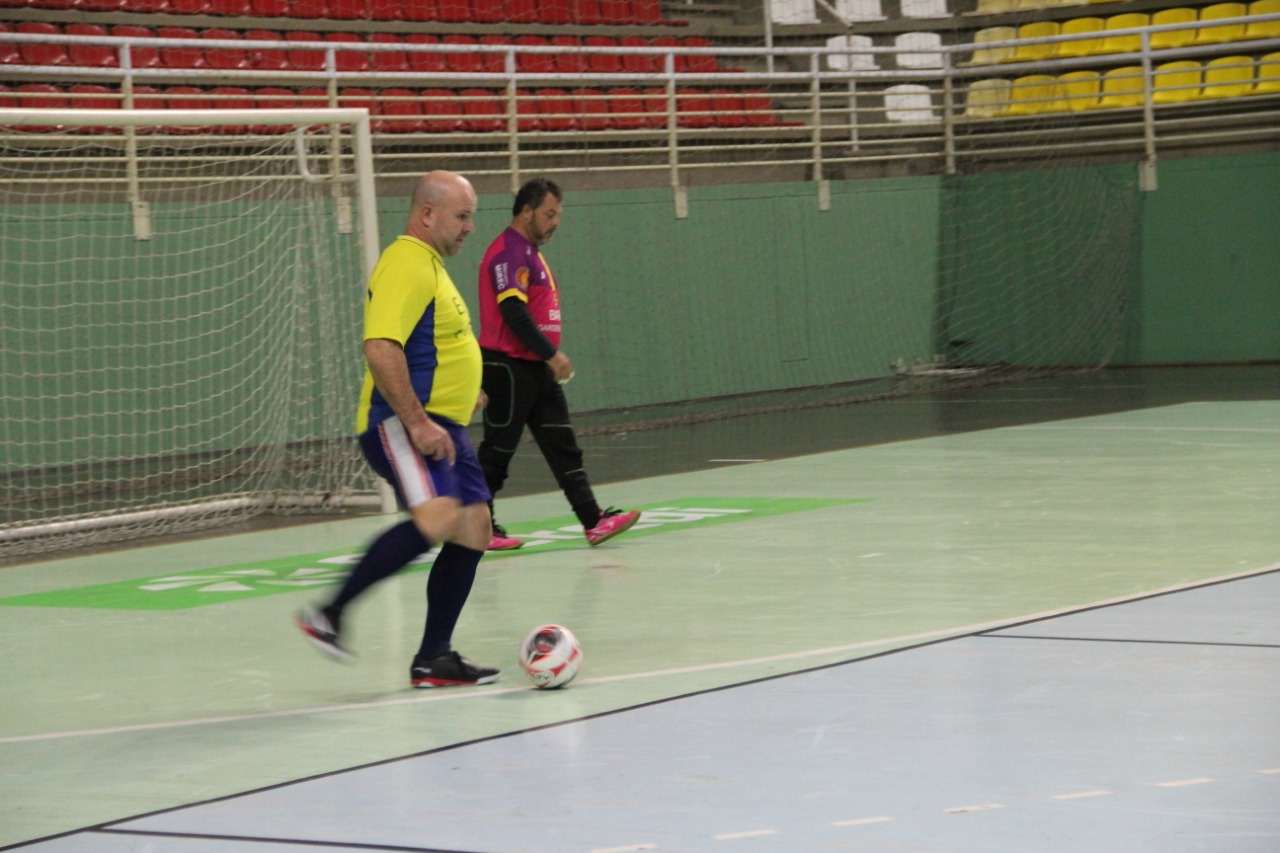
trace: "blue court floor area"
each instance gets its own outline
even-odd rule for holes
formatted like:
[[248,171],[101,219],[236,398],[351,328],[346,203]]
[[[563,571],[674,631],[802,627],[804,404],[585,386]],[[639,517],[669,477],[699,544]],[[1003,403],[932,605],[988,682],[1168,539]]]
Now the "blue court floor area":
[[[507,527],[531,540],[525,551],[486,557],[454,642],[470,658],[504,668],[494,686],[414,692],[406,676],[421,624],[425,564],[377,588],[352,616],[353,666],[324,661],[288,623],[293,610],[316,599],[388,518],[365,517],[42,561],[0,569],[0,850],[69,853],[276,853],[383,851],[470,853],[622,853],[626,851],[957,853],[1278,853],[1280,840],[1280,400],[1187,401],[786,455],[611,482],[598,489],[603,501],[645,509],[643,525],[599,548],[587,548],[556,492],[512,496],[499,504]],[[530,626],[552,620],[572,627],[582,640],[587,664],[567,690],[536,692],[514,669],[515,646]]]

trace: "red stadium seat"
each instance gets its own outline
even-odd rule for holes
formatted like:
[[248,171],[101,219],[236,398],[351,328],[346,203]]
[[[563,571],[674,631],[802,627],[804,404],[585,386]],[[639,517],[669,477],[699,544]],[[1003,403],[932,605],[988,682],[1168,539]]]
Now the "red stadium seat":
[[[296,93],[288,89],[277,87],[265,87],[257,89],[254,93],[255,109],[292,109],[298,106]],[[254,133],[265,134],[285,134],[291,129],[285,126],[267,125],[256,125],[251,128]]]
[[644,128],[648,119],[644,105],[638,90],[628,87],[616,87],[608,90],[609,99],[608,103],[614,127],[625,130],[632,130]]
[[731,128],[739,128],[747,126],[747,118],[744,112],[744,100],[741,92],[725,88],[715,88],[710,91],[710,105],[713,112],[712,120],[717,127]]
[[[443,22],[465,22],[473,20],[470,0],[433,0],[433,17],[429,20],[435,20]],[[413,0],[406,0],[407,5]],[[409,8],[406,4],[406,14]]]
[[[224,86],[212,89],[209,93],[211,98],[208,106],[214,109],[237,110],[252,110],[256,106],[253,94],[246,89],[239,87]],[[241,134],[248,133],[250,128],[246,125],[227,125],[217,128],[215,132],[223,134]]]
[[324,109],[332,106],[327,88],[323,87],[308,87],[302,89],[299,94],[297,107],[304,109]]
[[596,25],[601,24],[599,0],[569,0],[572,18],[572,22],[581,25]]
[[588,131],[609,129],[613,124],[609,114],[610,110],[608,96],[598,88],[581,88],[574,90],[573,94],[576,104],[581,128]]
[[[743,92],[743,110],[748,125],[753,127],[780,126],[784,123],[779,120],[775,113],[771,99],[767,93],[758,90],[750,91]],[[793,125],[800,125],[800,122],[794,122]]]
[[471,13],[468,21],[480,23],[495,23],[503,21],[505,17],[505,0],[471,0],[470,5]]
[[[18,107],[26,109],[69,109],[69,102],[64,92],[55,86],[43,83],[27,83],[19,86],[14,90]],[[56,132],[62,130],[63,126],[47,125],[39,126],[24,126],[19,129],[29,132]]]
[[697,129],[708,128],[714,124],[714,120],[710,113],[711,109],[711,103],[708,94],[705,90],[695,87],[688,87],[678,91],[677,96],[678,126]]
[[[435,51],[421,51],[406,52],[411,71],[426,73],[439,73],[447,70],[447,62],[443,52]],[[406,45],[437,45],[441,43],[439,37],[432,34],[422,33],[410,34],[406,39]]]
[[524,24],[535,23],[539,21],[539,5],[538,0],[507,0],[505,18],[508,22],[516,24]]
[[123,0],[77,0],[74,4],[75,8],[81,11],[98,12],[110,12],[122,10]]
[[[483,71],[494,73],[502,73],[505,69],[506,57],[504,53],[488,52],[479,55]],[[505,36],[497,35],[484,35],[479,40],[480,45],[497,46],[506,46],[512,43],[511,39]]]
[[441,20],[437,6],[437,2],[449,3],[451,0],[401,0],[400,5],[401,18],[406,21],[416,21],[420,22]]
[[[204,95],[203,91],[193,86],[171,86],[164,91],[166,108],[170,110],[194,110],[211,108],[211,103]],[[164,128],[164,132],[182,134],[198,134],[208,132],[198,127],[181,127],[175,126]]]
[[516,94],[517,114],[517,130],[522,133],[535,132],[542,129],[542,124],[539,114],[539,104],[534,94],[526,89],[519,89]]
[[543,88],[536,91],[539,101],[538,106],[542,129],[548,131],[570,131],[578,129],[579,123],[576,117],[575,101],[567,90],[556,88]]
[[371,89],[360,87],[347,87],[339,90],[338,95],[338,107],[345,108],[365,109],[371,117],[379,116],[381,103],[377,100],[375,94]]
[[[527,53],[516,55],[518,72],[529,74],[542,74],[557,73],[557,57],[549,53]],[[515,40],[515,44],[522,46],[547,46],[548,42],[545,37],[538,35],[520,35]]]
[[464,128],[471,132],[501,132],[506,126],[504,109],[496,94],[490,90],[475,88],[466,88],[460,94],[463,102]]
[[599,15],[601,24],[614,26],[621,25],[630,25],[636,23],[636,17],[633,10],[631,0],[599,0]]
[[[373,71],[392,73],[405,72],[409,70],[408,55],[402,50],[396,51],[383,51],[373,52],[369,54],[371,66]],[[404,40],[399,36],[392,33],[375,33],[370,36],[370,43],[385,45],[404,45]]]
[[[21,54],[16,43],[0,41],[0,65],[7,64],[22,64]],[[14,31],[11,25],[0,21],[0,34],[11,33]]]
[[[588,53],[585,56],[587,63],[587,71],[594,73],[620,73],[623,69],[622,57],[618,54]],[[589,36],[584,39],[584,46],[598,48],[618,47],[618,43],[616,39],[606,36]]]
[[249,0],[210,0],[209,13],[214,15],[232,17],[249,16],[252,12]]
[[[680,58],[680,62],[684,67],[676,70],[693,73],[716,73],[724,70],[714,55],[710,54],[699,54],[697,55],[686,55]],[[708,39],[703,37],[688,37],[683,40],[683,46],[690,48],[711,48],[715,45]]]
[[209,10],[210,0],[168,0],[167,12],[180,15],[191,15],[206,14]]
[[161,66],[172,69],[197,69],[206,67],[204,55],[198,43],[199,36],[193,29],[182,27],[160,27],[157,31],[158,38],[190,41],[190,46],[160,47]]
[[641,98],[646,111],[649,115],[647,127],[666,127],[668,123],[667,94],[665,88],[655,87],[645,89],[642,93]]
[[367,0],[328,0],[328,11],[327,18],[339,20],[353,20],[368,19],[370,12]]
[[167,99],[160,89],[146,85],[134,85],[133,90],[132,108],[139,110],[152,110],[165,109],[169,106]]
[[74,0],[29,0],[29,2],[22,5],[28,5],[34,8],[49,9],[69,9],[74,8],[75,4]]
[[572,23],[574,19],[573,15],[572,0],[542,0],[539,5],[539,12],[538,21],[542,23],[562,25]]
[[398,133],[417,133],[425,131],[426,123],[423,119],[419,95],[412,90],[401,88],[389,88],[381,92],[382,102],[379,111],[384,118],[372,122],[372,128],[375,132]]
[[290,13],[289,0],[250,0],[250,15],[257,17],[287,17]]
[[632,6],[636,24],[643,25],[655,25],[663,22],[660,0],[633,0]]
[[[248,50],[244,48],[206,47],[204,53],[206,67],[221,70],[234,70],[247,69],[253,67],[253,61]],[[221,28],[212,28],[201,33],[201,38],[207,40],[230,40],[241,41],[240,35],[232,30]]]
[[[122,104],[118,91],[99,84],[80,83],[73,86],[69,89],[67,99],[70,107],[76,109],[113,110],[121,108]],[[79,130],[90,133],[118,133],[122,129],[103,126],[84,126]]]
[[[336,50],[335,55],[335,61],[336,69],[341,72],[362,72],[370,69],[369,55],[366,51],[348,50]],[[332,32],[325,35],[325,41],[335,44],[364,44],[364,39],[357,34],[345,32]]]
[[132,13],[163,13],[168,11],[168,0],[125,0],[121,10]]
[[9,88],[0,84],[0,108],[12,108],[16,109],[18,106],[16,97]]
[[[624,54],[622,58],[623,71],[634,73],[658,73],[663,70],[662,57],[655,54]],[[649,43],[645,38],[638,36],[624,36],[618,43],[623,47],[648,47]]]
[[369,16],[371,20],[382,21],[397,21],[403,19],[402,6],[399,0],[369,0]]
[[[475,73],[483,71],[483,59],[478,53],[469,51],[461,52],[448,52],[444,54],[446,66],[449,71],[463,73]],[[461,34],[452,34],[444,37],[443,43],[447,45],[457,45],[476,46],[478,42],[475,37]]]
[[327,0],[290,0],[290,10],[287,14],[291,17],[306,20],[322,20],[329,17]]
[[[73,66],[95,68],[114,68],[118,66],[118,56],[116,48],[104,44],[78,43],[68,45],[68,53]],[[108,35],[105,28],[95,24],[73,23],[66,26],[66,35],[85,37],[103,37]]]
[[448,89],[434,88],[422,91],[421,111],[424,116],[424,128],[427,133],[448,133],[463,130],[462,112],[456,93]]
[[[64,66],[72,64],[65,44],[39,43],[21,43],[18,48],[23,64],[36,65]],[[62,31],[57,26],[45,22],[27,21],[17,25],[16,32],[21,34],[38,35],[62,35]],[[23,91],[21,87],[16,91]]]
[[[132,45],[130,49],[130,60],[133,68],[154,68],[160,66],[160,56],[159,51],[156,47]],[[114,37],[129,38],[155,38],[155,33],[150,28],[132,25],[120,25],[112,28],[111,33]]]
[[[287,53],[290,69],[298,71],[321,71],[325,69],[325,54],[322,50],[295,48],[290,48]],[[309,31],[290,31],[285,34],[285,40],[293,42],[316,41],[324,41],[318,33]]]
[[[260,47],[247,43],[246,48],[253,68],[257,70],[274,71],[289,70],[290,66],[286,49]],[[250,30],[245,33],[245,41],[250,42],[281,41],[285,40],[280,33],[266,30]]]
[[562,52],[551,55],[555,67],[555,71],[559,73],[580,74],[587,70],[586,58],[581,51],[582,42],[577,36],[563,35],[555,35],[549,40],[549,44],[562,48]]

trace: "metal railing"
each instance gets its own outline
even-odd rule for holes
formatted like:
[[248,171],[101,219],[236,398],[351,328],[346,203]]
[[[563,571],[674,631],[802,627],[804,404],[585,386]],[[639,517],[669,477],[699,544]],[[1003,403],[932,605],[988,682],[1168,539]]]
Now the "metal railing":
[[[629,172],[659,176],[675,190],[678,213],[691,176],[702,170],[749,169],[754,178],[813,180],[822,206],[832,178],[904,169],[951,173],[982,165],[1092,156],[1131,157],[1141,164],[1145,188],[1154,188],[1158,152],[1175,146],[1274,145],[1280,141],[1280,63],[1280,37],[1153,49],[1152,36],[1161,32],[1280,21],[1277,14],[1009,40],[923,47],[667,47],[488,45],[123,38],[0,33],[0,43],[97,44],[115,50],[115,67],[0,64],[0,81],[18,106],[227,107],[366,107],[374,117],[375,155],[381,177],[408,176],[445,154],[473,175],[509,176],[513,188],[527,172]],[[202,51],[314,51],[325,56],[320,71],[137,67],[137,50],[194,49]],[[1106,37],[1136,39],[1136,50],[976,66],[964,60],[983,50],[1069,44]],[[569,50],[588,67],[598,56],[656,60],[656,71],[526,71],[530,58],[562,56]],[[375,70],[385,54],[470,56],[484,71]],[[1203,61],[1226,80],[1216,92],[1167,64]],[[707,57],[742,68],[692,71],[684,66]],[[904,53],[917,56],[916,68],[891,67]],[[1069,77],[1083,70],[1099,73],[1095,82]],[[348,56],[359,54],[362,70],[349,70]]]

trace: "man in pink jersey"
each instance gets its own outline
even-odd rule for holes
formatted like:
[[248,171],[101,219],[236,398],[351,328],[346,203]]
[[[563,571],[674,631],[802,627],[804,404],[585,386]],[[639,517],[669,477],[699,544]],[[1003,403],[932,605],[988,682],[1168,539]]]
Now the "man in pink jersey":
[[[563,384],[574,376],[572,361],[560,348],[561,320],[558,286],[538,248],[549,241],[560,223],[563,193],[551,180],[533,179],[523,185],[515,197],[512,222],[490,246],[481,263],[479,275],[480,344],[483,361],[482,387],[489,400],[484,416],[484,435],[478,454],[488,488],[496,497],[527,425],[583,528],[589,545],[595,546],[630,528],[639,518],[641,512],[599,507],[583,466],[583,455],[571,425]],[[495,522],[489,550],[519,549],[523,541],[509,536]]]

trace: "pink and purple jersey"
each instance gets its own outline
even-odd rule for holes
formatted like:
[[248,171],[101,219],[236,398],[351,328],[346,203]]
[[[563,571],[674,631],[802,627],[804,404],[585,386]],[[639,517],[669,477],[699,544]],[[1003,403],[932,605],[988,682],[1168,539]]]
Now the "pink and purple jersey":
[[499,307],[500,302],[508,298],[518,298],[526,303],[537,329],[556,347],[560,346],[561,324],[558,291],[554,278],[536,246],[513,228],[508,227],[490,245],[481,263],[479,273],[480,347],[501,352],[514,358],[539,361],[539,356],[528,349],[504,323]]

